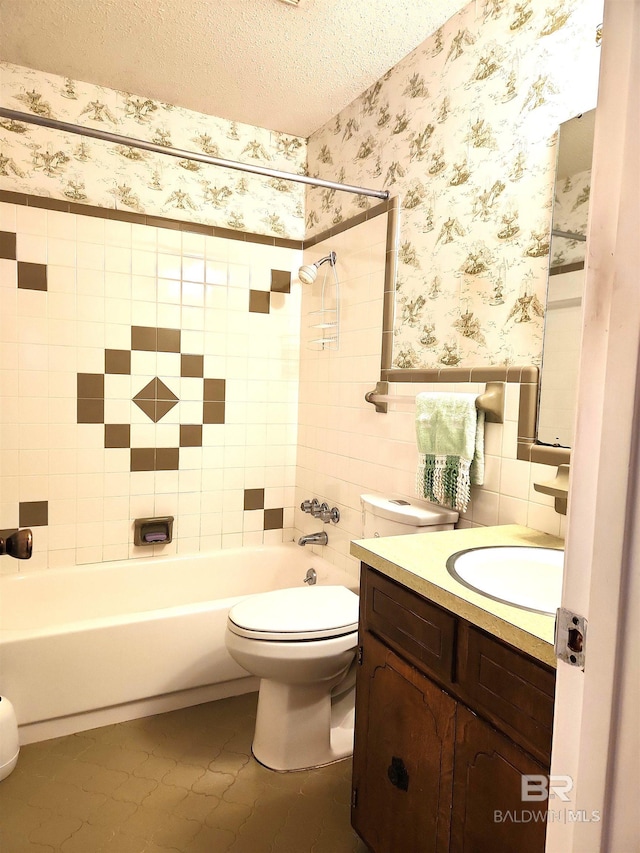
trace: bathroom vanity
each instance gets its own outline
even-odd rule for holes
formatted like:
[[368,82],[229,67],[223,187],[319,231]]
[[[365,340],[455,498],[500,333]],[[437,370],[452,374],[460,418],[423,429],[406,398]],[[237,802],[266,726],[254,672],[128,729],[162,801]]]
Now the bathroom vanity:
[[521,609],[489,599],[459,584],[446,570],[447,557],[460,550],[499,544],[562,548],[562,540],[515,525],[365,540],[352,543],[352,553],[362,561],[352,808],[352,825],[374,853],[433,851],[456,853],[535,853],[544,851],[546,799],[521,800],[522,775],[547,776],[549,771],[555,678],[555,659],[553,649],[554,617]]

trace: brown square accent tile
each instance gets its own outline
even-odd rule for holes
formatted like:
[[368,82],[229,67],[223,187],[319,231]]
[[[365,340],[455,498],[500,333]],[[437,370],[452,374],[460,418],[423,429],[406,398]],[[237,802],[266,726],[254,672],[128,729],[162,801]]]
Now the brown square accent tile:
[[18,261],[18,288],[42,291],[47,291],[47,268],[45,264],[41,264]]
[[203,398],[205,402],[219,402],[225,400],[226,388],[226,381],[223,379],[204,379],[204,387]]
[[48,501],[35,501],[31,502],[19,502],[19,527],[25,527],[44,526],[48,525]]
[[225,402],[209,402],[205,401],[203,405],[203,424],[221,424],[225,422]]
[[127,375],[131,373],[131,351],[127,350],[119,350],[105,349],[105,373],[110,374],[120,374]]
[[157,448],[156,450],[155,469],[158,470],[179,470],[179,448]]
[[13,232],[0,231],[0,258],[16,260],[16,234]]
[[258,489],[244,489],[244,510],[256,510],[264,508],[264,491],[263,487]]
[[90,399],[82,398],[77,400],[77,423],[104,423],[104,399]]
[[276,508],[272,509],[265,509],[264,514],[264,530],[283,529],[283,508]]
[[291,292],[291,273],[288,271],[277,270],[271,269],[271,286],[270,288],[272,292],[289,293]]
[[202,447],[202,425],[180,425],[180,447]]
[[256,313],[270,313],[270,293],[267,291],[262,291],[250,290],[249,295],[249,312]]
[[104,398],[104,374],[95,374],[77,373],[77,396],[79,399],[94,398]]
[[157,351],[157,338],[158,330],[154,327],[146,327],[132,326],[131,331],[131,349],[141,351]]
[[201,355],[197,355],[181,354],[181,377],[188,377],[201,378],[204,374],[204,357]]
[[105,448],[130,448],[130,424],[105,424],[105,440],[104,444]]
[[180,343],[181,333],[179,329],[167,329],[159,328],[157,331],[157,346],[158,352],[171,352],[180,353]]
[[151,471],[155,470],[155,456],[156,452],[154,448],[132,448],[130,456],[130,471]]

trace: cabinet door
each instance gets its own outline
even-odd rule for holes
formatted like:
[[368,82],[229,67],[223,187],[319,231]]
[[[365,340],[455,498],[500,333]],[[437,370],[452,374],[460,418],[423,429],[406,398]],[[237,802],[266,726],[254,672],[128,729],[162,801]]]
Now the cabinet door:
[[523,774],[547,775],[546,769],[509,740],[463,706],[458,705],[455,745],[453,801],[451,824],[451,853],[542,853],[545,845],[547,801],[523,802],[521,798],[521,780]]
[[452,766],[456,705],[453,699],[365,631],[363,642],[363,663],[358,673],[356,700],[356,734],[354,758],[354,804],[352,810],[352,825],[375,853],[444,853],[448,848],[449,827],[452,790]]

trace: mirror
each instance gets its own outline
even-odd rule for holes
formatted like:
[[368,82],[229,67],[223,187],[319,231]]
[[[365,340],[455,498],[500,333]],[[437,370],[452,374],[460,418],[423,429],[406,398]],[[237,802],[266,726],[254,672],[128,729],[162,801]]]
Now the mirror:
[[595,109],[560,124],[549,258],[549,268],[538,421],[538,443],[559,447],[571,448],[573,439],[582,318],[582,297],[584,288],[587,222],[591,174]]

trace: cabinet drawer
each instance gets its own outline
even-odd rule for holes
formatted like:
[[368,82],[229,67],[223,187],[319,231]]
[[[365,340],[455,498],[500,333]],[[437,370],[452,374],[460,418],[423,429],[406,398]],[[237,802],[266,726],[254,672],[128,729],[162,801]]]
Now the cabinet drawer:
[[555,684],[555,673],[470,625],[461,625],[458,648],[458,692],[467,704],[494,721],[532,753],[548,763],[550,755]]
[[456,620],[454,616],[427,601],[415,593],[370,569],[363,571],[364,611],[363,616],[365,628],[377,635],[402,654],[408,655],[419,668],[434,675],[447,683],[453,680],[453,670],[456,628]]

